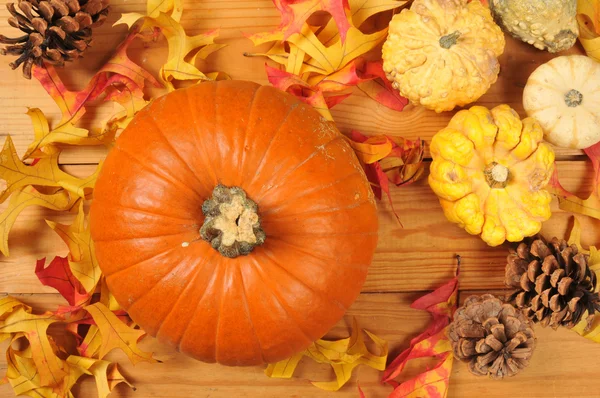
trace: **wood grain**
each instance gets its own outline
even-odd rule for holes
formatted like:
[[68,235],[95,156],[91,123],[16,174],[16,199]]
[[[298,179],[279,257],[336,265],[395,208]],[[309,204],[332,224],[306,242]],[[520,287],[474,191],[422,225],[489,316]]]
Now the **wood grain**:
[[[312,386],[309,381],[327,381],[334,376],[328,365],[319,365],[306,358],[302,361],[293,379],[270,379],[263,374],[263,367],[231,368],[198,362],[172,351],[152,338],[147,338],[139,345],[142,349],[154,352],[163,364],[151,364],[141,363],[135,366],[130,365],[125,355],[119,352],[112,352],[108,358],[119,363],[120,370],[136,385],[136,393],[122,385],[117,387],[115,396],[132,398],[139,397],[208,397],[212,398],[253,397],[275,398],[288,397],[357,397],[357,383],[369,398],[384,398],[391,392],[391,388],[380,384],[380,373],[363,365],[356,369],[350,382],[337,393],[324,392]],[[600,345],[591,342],[567,330],[554,331],[548,328],[536,327],[538,342],[530,366],[514,378],[502,381],[472,376],[463,362],[455,361],[451,378],[449,397],[471,398],[492,397],[534,397],[587,398],[598,397],[600,382],[597,376],[597,370],[600,365]],[[419,295],[412,293],[390,294],[362,294],[350,309],[347,315],[326,337],[330,339],[348,337],[352,317],[356,317],[361,327],[389,341],[391,355],[395,355],[408,347],[410,340],[424,329],[430,320],[426,312],[410,309],[409,305]],[[50,310],[63,301],[58,295],[17,295],[20,299],[40,310]],[[94,397],[96,393],[94,383],[86,378],[74,391],[77,397]],[[408,366],[399,380],[405,380],[421,371],[428,365],[429,361],[416,361]],[[1,386],[0,396],[12,396],[9,387]],[[5,357],[0,355],[0,374],[6,366]],[[462,292],[461,298],[465,298],[473,292]]]
[[[375,258],[362,294],[343,320],[327,336],[345,337],[353,315],[366,328],[389,341],[392,357],[408,346],[409,340],[425,328],[430,318],[426,313],[410,309],[409,304],[423,293],[440,285],[453,275],[456,267],[454,256],[459,253],[463,259],[460,280],[463,300],[474,288],[480,291],[501,289],[507,247],[491,248],[446,220],[435,197],[424,180],[392,191],[392,200],[404,225],[397,224],[386,200],[379,202],[380,238]],[[150,337],[141,346],[156,353],[164,364],[131,366],[120,353],[111,353],[110,358],[123,364],[123,371],[138,387],[135,393],[123,386],[118,387],[114,396],[127,397],[356,397],[358,382],[369,398],[387,397],[391,389],[379,383],[381,373],[366,367],[358,368],[349,384],[336,394],[323,392],[310,385],[309,380],[327,380],[333,376],[330,368],[304,360],[293,380],[268,379],[259,368],[230,368],[199,363],[169,350]],[[455,363],[451,380],[449,397],[599,397],[600,385],[596,374],[600,364],[600,347],[566,330],[538,329],[538,346],[530,367],[516,378],[501,382],[471,376],[463,363]],[[222,29],[218,42],[228,45],[210,57],[203,70],[225,72],[234,78],[266,83],[263,58],[243,56],[244,52],[260,52],[265,46],[256,48],[241,34],[270,30],[280,22],[271,0],[256,1],[244,0],[185,0],[182,23],[190,35],[216,28]],[[41,285],[33,273],[35,261],[40,258],[67,254],[66,246],[43,220],[48,219],[69,224],[74,216],[30,207],[22,213],[10,236],[11,257],[0,257],[0,292],[13,293],[39,310],[51,310],[64,301],[51,290]],[[352,96],[331,111],[342,132],[356,129],[368,135],[385,134],[430,140],[435,133],[446,125],[456,111],[438,114],[410,105],[401,113],[381,106],[356,89]],[[8,68],[9,57],[0,57],[0,136],[11,135],[21,155],[34,135],[26,112],[27,107],[40,107],[54,123],[61,117],[58,108],[37,82],[23,79],[20,72]],[[508,37],[506,51],[500,58],[501,70],[499,80],[477,103],[489,107],[507,102],[525,117],[520,99],[529,74],[537,67],[555,56]],[[95,43],[86,56],[59,73],[71,90],[82,89],[93,74],[110,56],[116,45],[125,37],[126,27],[112,25],[123,12],[145,12],[145,0],[111,0],[112,11],[106,24],[94,31]],[[593,174],[581,151],[556,148],[559,171],[565,188],[584,196],[591,192]],[[88,176],[107,151],[102,147],[80,148],[65,148],[60,160],[66,171],[78,176]],[[166,54],[164,39],[147,48],[138,43],[130,49],[129,56],[155,72],[164,60]],[[81,122],[84,127],[98,126],[117,110],[112,104],[92,104]],[[559,210],[554,202],[554,216],[544,225],[543,234],[563,236],[573,217]],[[600,244],[600,221],[581,216],[584,245]],[[93,382],[88,380],[74,389],[76,397],[95,397]],[[7,23],[8,11],[0,9],[0,34],[14,35],[15,31]],[[0,397],[14,396],[10,387],[1,386]],[[417,374],[420,366],[408,366],[406,377]],[[6,366],[4,355],[0,355],[0,377]],[[583,53],[577,46],[567,53]]]

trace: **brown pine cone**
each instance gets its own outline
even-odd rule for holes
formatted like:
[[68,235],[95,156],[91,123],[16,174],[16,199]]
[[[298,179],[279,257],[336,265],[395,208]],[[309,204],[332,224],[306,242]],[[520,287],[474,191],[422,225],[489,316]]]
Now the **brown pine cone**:
[[468,366],[471,373],[481,376],[488,375],[492,378],[497,379],[513,376],[528,365],[535,347],[535,337],[531,321],[511,305],[504,303],[493,295],[485,294],[481,296],[472,296],[466,299],[462,307],[457,310],[448,330],[448,336],[451,342],[455,357],[470,364]]
[[98,26],[104,22],[108,13],[108,0],[19,0],[15,3],[8,3],[6,6],[11,15],[7,20],[10,25],[22,31],[24,35],[14,38],[10,38],[0,35],[0,44],[8,45],[0,50],[0,54],[19,56],[16,60],[9,64],[14,70],[23,64],[23,74],[26,78],[31,79],[31,70],[34,63],[40,65],[43,61],[56,65],[63,66],[65,62],[78,58],[87,48],[90,44],[92,39],[92,27]]
[[505,277],[505,281],[507,285],[516,289],[509,300],[514,302],[516,306],[523,309],[526,316],[544,326],[550,325],[554,330],[560,326],[571,328],[580,322],[585,313],[588,312],[588,323],[592,320],[595,312],[600,310],[600,297],[595,291],[597,281],[595,272],[591,271],[588,265],[589,256],[579,252],[576,245],[568,245],[566,241],[554,238],[548,243],[540,236],[533,239],[520,243],[517,249],[508,256]]

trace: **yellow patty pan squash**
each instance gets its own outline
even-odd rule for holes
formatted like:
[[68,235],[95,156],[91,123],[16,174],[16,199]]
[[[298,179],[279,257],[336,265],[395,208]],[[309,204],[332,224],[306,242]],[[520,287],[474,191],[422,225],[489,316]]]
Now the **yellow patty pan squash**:
[[480,1],[454,0],[415,0],[409,9],[404,9],[394,16],[389,26],[388,36],[382,48],[383,69],[394,87],[414,104],[439,112],[445,111],[474,102],[484,94],[497,79],[500,67],[497,57],[503,53],[505,46],[505,39],[502,30],[494,21],[488,8],[482,5]]
[[540,231],[542,222],[551,217],[551,195],[545,188],[552,176],[555,156],[551,146],[542,142],[543,132],[540,125],[532,118],[520,119],[518,114],[507,105],[501,105],[489,110],[481,105],[459,111],[451,120],[447,127],[438,132],[433,138],[431,144],[432,161],[429,179],[429,184],[439,199],[446,217],[451,221],[458,224],[471,234],[478,235],[491,246],[497,246],[506,241],[517,242]]

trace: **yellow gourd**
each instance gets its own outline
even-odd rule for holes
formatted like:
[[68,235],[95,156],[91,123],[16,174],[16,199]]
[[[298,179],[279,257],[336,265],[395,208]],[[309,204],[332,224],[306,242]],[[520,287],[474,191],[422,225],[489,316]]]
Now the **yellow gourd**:
[[454,0],[415,0],[409,10],[405,9],[394,16],[389,26],[389,33],[382,50],[383,68],[392,85],[413,103],[439,112],[451,110],[457,106],[462,106],[475,101],[483,95],[497,79],[499,71],[498,57],[503,53],[505,45],[504,33],[494,21],[488,8],[483,6],[480,1]]
[[505,240],[517,242],[540,231],[542,223],[551,216],[551,194],[544,189],[553,173],[554,153],[550,146],[542,142],[543,134],[541,127],[532,117],[521,121],[517,113],[507,105],[501,105],[489,110],[481,105],[460,111],[452,118],[448,126],[437,133],[431,141],[432,160],[429,184],[439,199],[446,217],[473,235],[480,235],[485,242],[492,246],[501,245]]

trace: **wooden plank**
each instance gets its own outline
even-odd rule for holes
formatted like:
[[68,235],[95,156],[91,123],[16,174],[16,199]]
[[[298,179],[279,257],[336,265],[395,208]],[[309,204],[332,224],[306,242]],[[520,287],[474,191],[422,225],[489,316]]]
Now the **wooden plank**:
[[[264,84],[268,83],[264,70],[265,59],[258,57],[244,57],[244,52],[261,52],[269,47],[264,45],[256,48],[241,33],[251,33],[273,29],[280,21],[271,1],[213,1],[185,2],[182,23],[190,35],[216,28],[222,29],[219,41],[228,45],[210,57],[205,69],[210,71],[219,70],[224,71],[236,79],[251,80]],[[338,127],[344,132],[355,129],[369,135],[378,134],[400,135],[412,139],[419,137],[429,141],[434,134],[446,125],[456,111],[439,114],[410,105],[402,112],[393,111],[369,99],[356,88],[355,94],[333,109],[332,113]],[[30,122],[25,113],[27,107],[39,107],[56,122],[60,117],[58,109],[36,80],[28,81],[20,77],[20,71],[11,71],[7,65],[10,59],[2,57],[0,63],[0,117],[3,122],[0,135],[12,134],[18,153],[23,153],[33,136]],[[499,79],[477,103],[489,107],[504,103],[510,104],[524,117],[521,99],[523,88],[530,73],[542,63],[552,58],[552,54],[539,51],[528,45],[507,36],[507,47],[500,60],[502,70]],[[145,12],[145,1],[112,1],[112,12],[106,24],[94,31],[95,45],[81,60],[77,60],[60,74],[68,88],[80,89],[110,55],[112,50],[126,34],[125,26],[110,27],[123,12]],[[139,43],[133,46],[129,55],[155,72],[165,57],[165,41],[161,40],[150,48],[143,48]],[[106,149],[102,147],[66,150],[60,158],[63,164],[95,163],[105,155]],[[100,126],[115,110],[114,106],[97,106],[91,105],[83,122],[85,126]],[[0,12],[0,34],[14,34],[14,29],[8,26],[6,19],[9,13],[3,8]],[[557,156],[562,159],[582,153],[576,150],[557,149]],[[579,47],[569,50],[569,53],[582,53]]]
[[[455,267],[454,255],[460,254],[463,259],[461,282],[465,289],[501,288],[503,284],[503,273],[507,251],[506,246],[491,249],[479,238],[471,235],[447,221],[442,212],[437,199],[428,186],[425,178],[418,183],[401,188],[392,188],[392,199],[403,223],[403,227],[397,223],[386,200],[379,201],[380,238],[376,254],[363,291],[368,292],[396,292],[426,290],[434,288],[453,275]],[[23,212],[10,236],[10,257],[0,259],[0,291],[15,293],[34,293],[50,292],[48,288],[41,286],[33,272],[36,259],[46,257],[51,258],[55,255],[66,255],[67,248],[57,235],[46,226],[44,219],[49,219],[70,225],[73,215],[34,208],[30,208]],[[570,161],[557,164],[566,188],[585,195],[592,183],[592,174],[590,164],[580,161]],[[543,233],[562,237],[570,224],[571,215],[559,210],[555,201],[553,217],[544,226]],[[600,243],[600,221],[585,217],[579,217],[583,227],[583,243],[587,245]],[[65,167],[67,171],[79,176],[92,174],[95,165]]]
[[[118,362],[123,372],[138,388],[134,395],[126,386],[119,386],[112,396],[119,397],[209,397],[213,398],[246,397],[357,397],[357,382],[369,398],[386,398],[392,388],[380,384],[381,373],[364,365],[356,369],[350,382],[337,393],[324,392],[311,385],[309,380],[322,381],[330,380],[334,375],[328,365],[319,365],[307,359],[302,361],[294,378],[290,380],[270,379],[263,374],[263,367],[231,368],[198,362],[172,351],[151,338],[140,343],[143,349],[155,352],[164,363],[131,365],[123,354],[116,352],[109,354],[109,359]],[[536,327],[538,343],[530,366],[511,380],[499,381],[473,376],[468,372],[466,364],[455,361],[451,378],[449,397],[473,398],[488,397],[597,397],[600,390],[600,381],[596,375],[600,362],[600,345],[587,340],[570,331]],[[390,346],[390,359],[409,346],[410,339],[426,328],[430,317],[426,312],[409,309],[409,305],[418,295],[407,293],[389,294],[363,294],[350,309],[346,317],[328,334],[327,338],[341,338],[347,336],[352,317],[356,317],[360,326],[387,340]],[[41,310],[53,309],[61,301],[57,295],[20,295],[19,298]],[[95,387],[89,378],[75,389],[76,397],[95,397]],[[401,380],[405,380],[423,370],[427,363],[423,362],[408,366]],[[9,386],[0,386],[0,396],[13,396]],[[4,355],[0,355],[0,374],[3,374],[6,363]],[[462,292],[463,299],[473,292]]]

